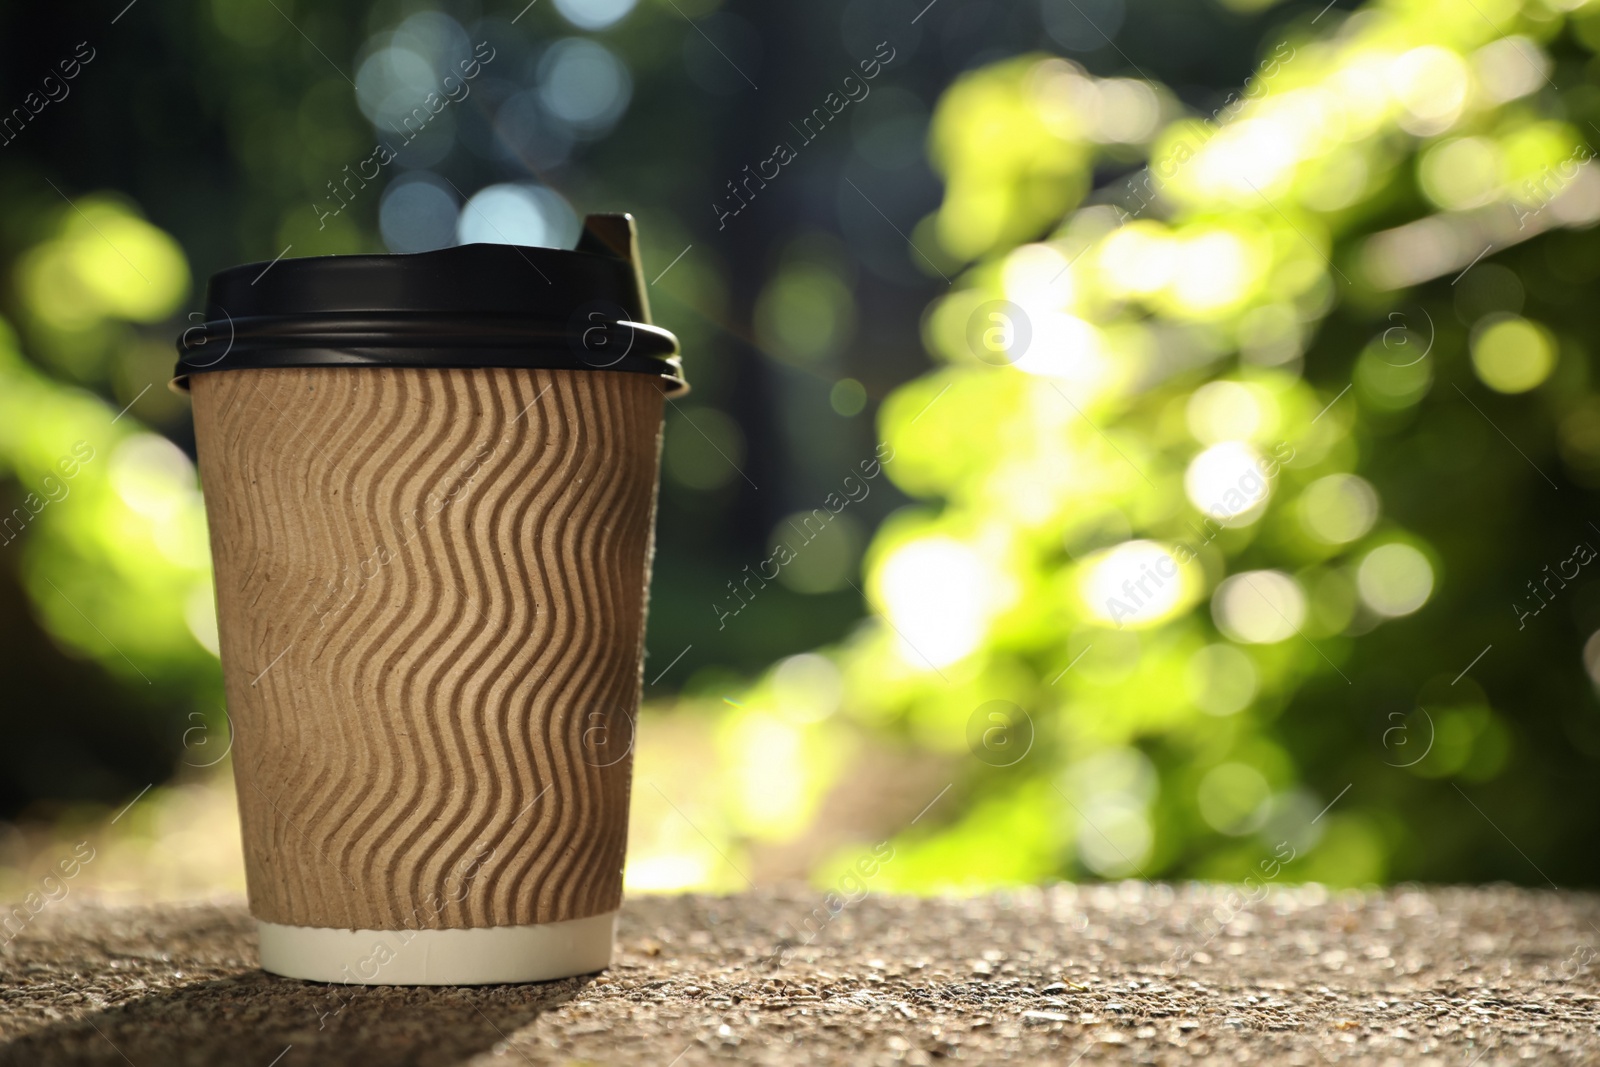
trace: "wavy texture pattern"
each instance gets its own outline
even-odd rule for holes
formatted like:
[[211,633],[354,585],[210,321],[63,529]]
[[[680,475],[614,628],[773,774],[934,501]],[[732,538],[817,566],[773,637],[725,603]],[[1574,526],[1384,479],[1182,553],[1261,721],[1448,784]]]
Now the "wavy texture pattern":
[[192,379],[196,430],[217,578],[220,628],[252,913],[274,923],[369,929],[437,929],[529,924],[598,915],[619,905],[664,400],[654,379],[634,374],[572,371],[297,368],[210,373]]

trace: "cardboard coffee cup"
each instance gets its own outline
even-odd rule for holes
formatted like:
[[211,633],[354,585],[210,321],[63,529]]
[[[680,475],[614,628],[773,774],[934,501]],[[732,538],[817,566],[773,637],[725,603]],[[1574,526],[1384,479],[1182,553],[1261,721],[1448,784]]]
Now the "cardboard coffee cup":
[[251,911],[259,921],[263,969],[309,980],[387,984],[458,984],[542,980],[599,970],[609,964],[622,875],[665,395],[684,390],[673,335],[651,326],[630,217],[591,215],[575,251],[479,244],[412,255],[329,256],[234,268],[211,278],[206,324],[183,335],[175,385],[190,390],[215,569],[219,626]]

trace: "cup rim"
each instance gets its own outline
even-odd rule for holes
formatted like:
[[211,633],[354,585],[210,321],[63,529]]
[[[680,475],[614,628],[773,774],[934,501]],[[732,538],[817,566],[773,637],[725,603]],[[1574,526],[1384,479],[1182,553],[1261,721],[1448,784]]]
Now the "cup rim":
[[228,268],[211,275],[203,320],[185,330],[176,342],[179,356],[170,387],[187,392],[191,375],[229,370],[301,367],[514,368],[641,373],[657,378],[667,396],[687,392],[676,336],[651,323],[632,216],[589,215],[576,248],[559,249],[476,243],[416,253],[329,255],[278,259]]

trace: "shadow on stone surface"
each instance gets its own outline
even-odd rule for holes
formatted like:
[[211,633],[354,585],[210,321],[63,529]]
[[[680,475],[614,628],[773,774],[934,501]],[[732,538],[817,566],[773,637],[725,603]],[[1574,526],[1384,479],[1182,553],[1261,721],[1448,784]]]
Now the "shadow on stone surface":
[[317,1065],[402,1064],[429,1067],[456,1064],[494,1048],[547,1011],[567,1001],[594,979],[590,976],[529,985],[468,987],[414,987],[326,985],[276,977],[260,971],[232,978],[204,981],[35,1029],[0,1046],[0,1067],[55,1067],[59,1065],[208,1065],[221,1063],[249,1067]]

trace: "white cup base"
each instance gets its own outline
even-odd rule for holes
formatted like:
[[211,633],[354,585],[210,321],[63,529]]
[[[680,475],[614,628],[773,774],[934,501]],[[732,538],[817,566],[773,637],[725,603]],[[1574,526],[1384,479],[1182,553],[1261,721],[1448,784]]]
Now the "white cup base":
[[606,968],[611,962],[616,911],[590,917],[532,925],[458,929],[376,931],[284,925],[259,921],[261,968],[288,977],[322,982],[379,985],[472,985],[543,981],[595,972]]

